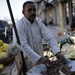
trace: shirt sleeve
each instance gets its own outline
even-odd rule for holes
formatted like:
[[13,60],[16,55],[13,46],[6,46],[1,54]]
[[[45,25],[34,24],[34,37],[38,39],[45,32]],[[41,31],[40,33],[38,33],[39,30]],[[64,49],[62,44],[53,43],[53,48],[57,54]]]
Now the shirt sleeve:
[[26,34],[23,29],[25,27],[21,26],[23,25],[17,24],[16,25],[18,32],[19,37],[21,44],[24,49],[26,56],[35,64],[41,57],[41,56],[34,52],[30,46],[28,45],[27,40]]
[[40,25],[41,29],[41,33],[44,40],[49,43],[50,46],[54,55],[58,53],[59,51],[60,53],[60,49],[58,44],[54,37],[48,28],[42,23]]

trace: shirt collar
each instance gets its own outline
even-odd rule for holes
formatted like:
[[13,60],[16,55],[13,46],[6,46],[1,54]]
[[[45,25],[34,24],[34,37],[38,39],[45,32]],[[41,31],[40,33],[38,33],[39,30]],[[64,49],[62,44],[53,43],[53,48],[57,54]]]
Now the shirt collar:
[[[26,19],[28,18],[24,17],[25,21],[30,24],[32,24]],[[36,21],[36,18],[33,23],[33,25]]]

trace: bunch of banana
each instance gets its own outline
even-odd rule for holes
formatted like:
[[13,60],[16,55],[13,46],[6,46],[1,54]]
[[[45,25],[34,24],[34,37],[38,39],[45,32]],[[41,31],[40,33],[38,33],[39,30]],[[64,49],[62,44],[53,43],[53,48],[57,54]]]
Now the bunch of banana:
[[75,58],[75,50],[73,50],[73,47],[70,51],[69,49],[65,55],[66,58]]
[[[7,55],[7,50],[9,47],[10,46],[6,43],[4,43],[1,39],[0,42],[0,59],[2,59],[6,57]],[[4,68],[4,64],[0,64],[0,74],[2,72]]]

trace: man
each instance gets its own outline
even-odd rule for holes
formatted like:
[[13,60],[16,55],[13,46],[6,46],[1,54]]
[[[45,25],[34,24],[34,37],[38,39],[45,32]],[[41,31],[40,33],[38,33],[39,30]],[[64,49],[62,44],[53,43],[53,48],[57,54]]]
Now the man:
[[25,56],[26,54],[25,60],[27,64],[27,68],[29,69],[33,66],[35,65],[33,64],[42,64],[40,63],[46,64],[47,67],[49,60],[48,58],[43,56],[43,49],[42,42],[42,38],[49,43],[49,44],[52,49],[53,54],[57,56],[57,58],[61,59],[61,57],[63,61],[66,62],[65,58],[64,57],[60,52],[60,49],[56,41],[51,33],[47,27],[40,21],[35,18],[36,16],[36,7],[34,2],[30,1],[26,1],[23,5],[23,9],[22,12],[24,16],[25,17],[23,17],[16,23],[16,27],[17,27],[19,37],[21,44],[21,45],[25,51]]

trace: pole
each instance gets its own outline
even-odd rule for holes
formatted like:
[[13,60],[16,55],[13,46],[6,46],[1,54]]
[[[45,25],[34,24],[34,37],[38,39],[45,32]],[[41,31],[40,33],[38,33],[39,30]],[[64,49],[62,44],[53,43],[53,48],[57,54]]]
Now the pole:
[[70,31],[71,29],[71,25],[73,21],[73,17],[72,12],[73,11],[72,8],[72,0],[68,0],[68,3],[69,7],[68,5],[69,11],[69,21]]
[[[17,31],[14,19],[13,14],[11,8],[11,6],[9,0],[6,0],[7,2],[8,7],[11,18],[13,25],[15,33],[17,39],[17,43],[20,45],[21,45],[20,42]],[[22,50],[20,53],[21,55],[22,60],[23,64],[22,62],[22,67],[23,75],[26,75],[27,69],[25,61]]]
[[59,11],[60,23],[61,32],[63,33],[64,32],[63,21],[63,15],[62,11],[63,13],[62,9],[61,0],[58,0],[58,5]]

